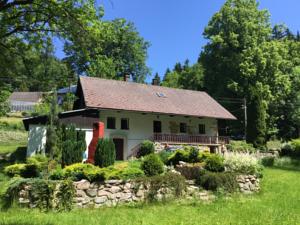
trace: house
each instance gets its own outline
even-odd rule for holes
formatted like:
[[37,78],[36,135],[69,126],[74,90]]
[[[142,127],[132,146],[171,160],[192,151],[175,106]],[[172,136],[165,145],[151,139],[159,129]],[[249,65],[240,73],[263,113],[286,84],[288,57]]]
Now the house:
[[[233,115],[224,108],[205,92],[177,89],[145,84],[136,83],[127,81],[127,76],[125,81],[110,80],[91,77],[80,77],[78,82],[76,94],[77,98],[74,104],[74,110],[69,112],[61,113],[59,116],[61,123],[74,123],[78,129],[86,130],[86,141],[88,146],[91,141],[93,133],[93,123],[98,122],[103,122],[105,126],[104,133],[105,137],[113,139],[116,149],[117,160],[122,160],[135,155],[143,140],[152,140],[163,145],[177,145],[188,144],[200,146],[207,146],[213,149],[219,148],[228,142],[228,138],[218,136],[218,120],[232,120],[236,119]],[[38,145],[30,146],[31,141],[45,121],[40,118],[30,118],[24,120],[25,127],[29,132],[29,156]],[[42,143],[39,147],[44,148]]]
[[12,112],[27,111],[31,111],[34,109],[35,105],[39,104],[42,100],[43,94],[43,92],[13,92],[10,96],[8,100],[9,101],[10,109]]

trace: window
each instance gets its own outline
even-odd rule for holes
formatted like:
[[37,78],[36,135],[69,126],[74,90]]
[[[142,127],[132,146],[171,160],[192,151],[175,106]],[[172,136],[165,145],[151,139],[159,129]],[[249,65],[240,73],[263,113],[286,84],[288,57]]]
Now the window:
[[153,121],[153,132],[156,133],[161,133],[162,128],[161,123],[161,121]]
[[180,123],[180,133],[186,133],[187,131],[187,124],[185,123]]
[[121,118],[121,129],[124,130],[129,130],[129,119],[127,118]]
[[107,129],[116,129],[116,121],[115,117],[108,117],[107,120]]
[[199,134],[205,134],[206,133],[205,130],[205,125],[203,124],[199,124]]

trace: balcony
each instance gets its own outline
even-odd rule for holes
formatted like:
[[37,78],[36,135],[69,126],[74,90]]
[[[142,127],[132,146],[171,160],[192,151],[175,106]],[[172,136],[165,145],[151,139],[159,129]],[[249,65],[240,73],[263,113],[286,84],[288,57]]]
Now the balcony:
[[213,136],[193,135],[187,135],[173,134],[169,134],[155,133],[153,136],[153,140],[157,142],[165,143],[180,144],[199,144],[215,146],[217,145],[228,144],[229,142],[229,137],[219,136]]

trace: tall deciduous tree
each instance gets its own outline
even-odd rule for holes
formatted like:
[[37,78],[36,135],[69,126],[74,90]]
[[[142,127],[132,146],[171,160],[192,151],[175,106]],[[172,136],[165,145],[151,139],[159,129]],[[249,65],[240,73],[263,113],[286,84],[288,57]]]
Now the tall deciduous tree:
[[[281,99],[285,93],[289,91],[291,82],[284,69],[287,62],[284,57],[287,52],[282,43],[270,41],[272,32],[269,20],[269,13],[265,10],[258,10],[258,3],[254,0],[227,0],[221,10],[215,14],[204,31],[204,35],[209,41],[200,57],[205,69],[205,86],[210,93],[217,97],[231,97],[246,98],[251,103],[248,108],[250,114],[255,114],[257,117],[249,117],[249,124],[255,124],[257,120],[261,125],[266,123],[268,106],[271,101],[277,101]],[[267,134],[265,124],[256,128],[261,130],[248,129],[248,140],[256,144],[262,144]]]

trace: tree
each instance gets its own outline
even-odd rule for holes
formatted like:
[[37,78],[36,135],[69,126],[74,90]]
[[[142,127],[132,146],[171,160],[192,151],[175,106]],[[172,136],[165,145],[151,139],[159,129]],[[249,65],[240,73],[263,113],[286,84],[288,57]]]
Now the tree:
[[90,27],[90,34],[84,41],[84,47],[83,49],[81,40],[75,40],[71,42],[67,41],[64,48],[67,57],[65,59],[78,74],[86,73],[91,76],[94,76],[113,79],[120,79],[126,74],[130,74],[135,82],[143,82],[146,76],[149,72],[149,70],[145,63],[147,56],[147,50],[150,44],[141,37],[132,23],[130,23],[123,19],[117,19],[112,21],[98,21]]
[[0,117],[3,116],[5,116],[8,111],[9,113],[9,108],[8,99],[10,95],[10,92],[7,90],[3,88],[4,89],[0,90]]
[[94,161],[95,159],[95,165],[102,167],[106,167],[114,164],[116,157],[116,153],[115,146],[112,140],[110,139],[99,139],[98,142],[95,153]]
[[[275,101],[280,101],[285,93],[289,91],[291,82],[285,71],[287,61],[285,58],[287,52],[282,43],[277,41],[271,41],[271,28],[269,20],[269,13],[265,10],[259,10],[256,0],[227,0],[221,10],[215,14],[204,31],[204,36],[209,40],[200,57],[200,62],[202,62],[205,70],[204,84],[210,94],[216,97],[246,98],[251,103],[248,107],[248,112],[257,115],[252,117],[250,116],[248,124],[250,126],[256,123],[256,121],[262,121],[268,118],[267,112],[270,102]],[[248,128],[248,135],[247,139],[252,142],[260,138],[259,144],[266,141],[261,138],[266,138],[264,125],[256,127],[261,131],[254,131],[254,129]]]
[[191,66],[190,67],[189,62],[187,59],[182,67],[180,63],[176,63],[174,67],[173,71],[167,70],[164,77],[162,84],[162,86],[170,87],[175,88],[179,88],[193,90],[202,90],[203,88],[203,68],[201,64],[197,63]]

